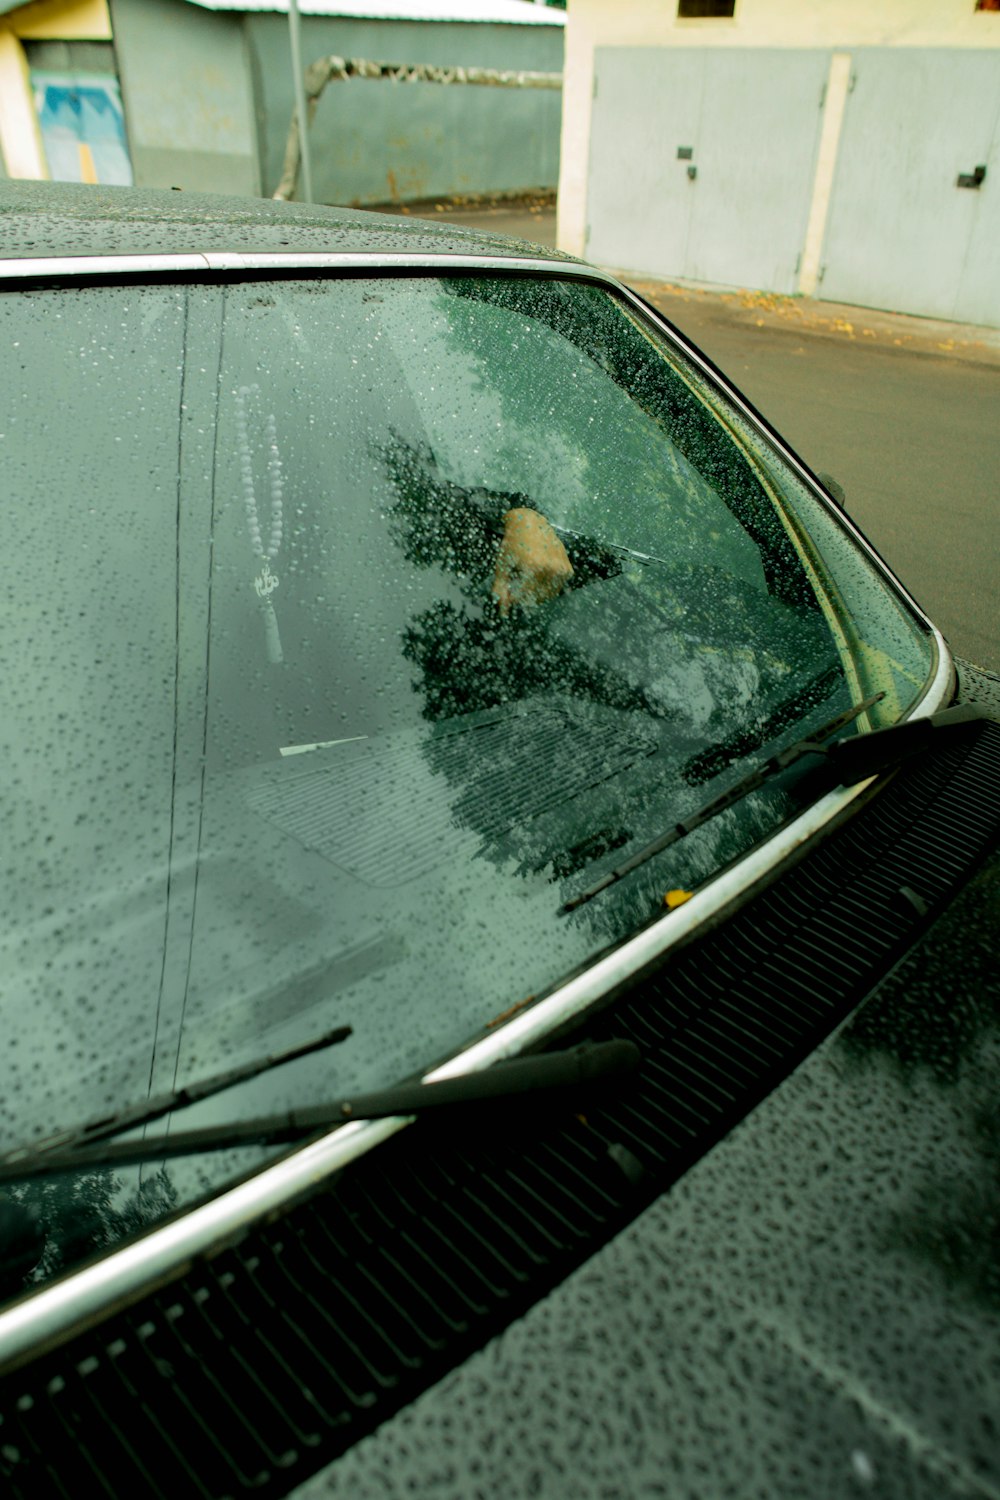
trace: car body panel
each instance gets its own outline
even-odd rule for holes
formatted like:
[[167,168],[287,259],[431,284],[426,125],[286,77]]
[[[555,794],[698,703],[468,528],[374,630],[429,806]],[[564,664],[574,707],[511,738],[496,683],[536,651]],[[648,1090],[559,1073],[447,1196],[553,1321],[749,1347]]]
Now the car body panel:
[[507,260],[538,256],[555,265],[573,264],[573,258],[504,235],[359,210],[296,204],[277,204],[270,200],[67,184],[5,182],[0,193],[0,260],[44,258],[202,254],[356,254],[367,258],[403,254],[433,256],[491,256]]

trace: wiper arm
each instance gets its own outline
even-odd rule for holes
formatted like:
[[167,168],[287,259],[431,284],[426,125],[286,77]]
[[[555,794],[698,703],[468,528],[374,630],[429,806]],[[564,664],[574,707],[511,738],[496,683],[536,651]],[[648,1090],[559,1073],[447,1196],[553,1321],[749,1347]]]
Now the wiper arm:
[[574,911],[654,857],[748,795],[804,757],[813,755],[825,758],[824,777],[832,785],[853,785],[929,747],[937,733],[991,717],[990,711],[978,704],[964,704],[918,719],[905,721],[862,735],[826,741],[886,695],[881,692],[843,711],[808,737],[777,753],[726,791],[684,819],[559,908],[564,915]]
[[114,1135],[142,1126],[177,1110],[188,1107],[242,1082],[309,1054],[343,1042],[352,1034],[352,1027],[346,1025],[331,1029],[306,1042],[279,1052],[269,1054],[127,1107],[112,1114],[95,1118],[81,1126],[55,1133],[0,1155],[0,1179],[17,1173],[7,1170],[43,1154],[81,1150]]
[[484,1070],[465,1073],[431,1083],[413,1082],[335,1102],[294,1109],[279,1114],[167,1135],[123,1142],[92,1141],[67,1149],[23,1149],[0,1158],[0,1181],[21,1180],[84,1167],[108,1167],[248,1145],[280,1145],[356,1120],[416,1115],[430,1110],[566,1089],[623,1076],[635,1070],[640,1060],[640,1049],[628,1040],[616,1040],[502,1062]]

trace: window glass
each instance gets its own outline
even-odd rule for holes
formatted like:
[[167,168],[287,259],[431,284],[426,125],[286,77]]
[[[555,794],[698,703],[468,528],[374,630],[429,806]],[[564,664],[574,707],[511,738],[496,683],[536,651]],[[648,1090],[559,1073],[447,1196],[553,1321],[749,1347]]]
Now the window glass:
[[849,542],[836,515],[817,502],[810,489],[777,453],[772,442],[733,407],[726,412],[726,427],[755,469],[760,481],[780,509],[832,635],[838,645],[845,673],[857,698],[882,693],[883,699],[865,718],[875,726],[891,723],[902,715],[922,689],[928,673],[928,639],[878,577],[875,566],[863,550]]
[[[730,414],[604,291],[575,284],[468,278],[241,285],[227,292],[216,451],[205,797],[186,1034],[192,1057],[237,1028],[293,1035],[338,1001],[363,1033],[342,1058],[354,1087],[372,1085],[441,1053],[521,993],[536,992],[656,911],[658,888],[701,881],[790,810],[776,793],[721,819],[578,917],[557,917],[561,901],[705,799],[705,784],[740,774],[747,757],[825,721],[866,689],[835,599],[802,541],[782,488]],[[852,611],[872,596],[895,629],[893,652],[907,657],[911,699],[928,669],[927,644],[869,570],[852,582]],[[561,559],[562,576],[540,586],[516,560],[501,578],[511,516]]]
[[[178,448],[187,292],[166,287],[9,294],[0,299],[0,461],[4,478],[3,545],[6,575],[0,603],[5,665],[0,680],[0,810],[4,832],[0,877],[0,1009],[4,1038],[0,1117],[5,1147],[146,1092],[162,1013],[176,728]],[[83,1209],[65,1206],[82,1231]]]
[[733,16],[735,11],[735,0],[678,0],[678,9],[677,13],[680,18],[728,18]]
[[[539,994],[662,911],[665,890],[702,883],[798,809],[793,789],[770,786],[570,915],[562,904],[784,744],[808,733],[877,685],[898,714],[914,701],[932,665],[928,637],[771,449],[627,307],[596,286],[545,279],[392,277],[245,281],[218,288],[109,288],[12,296],[3,300],[2,444],[10,495],[5,538],[13,576],[2,602],[13,665],[0,689],[7,837],[4,1005],[14,1061],[4,1125],[10,1143],[348,1024],[351,1041],[184,1113],[184,1127],[387,1084],[444,1056],[526,996]],[[169,1159],[162,1172],[95,1179],[84,1195],[102,1227],[77,1247],[111,1242],[129,1224],[220,1183],[256,1154]],[[46,1275],[65,1257],[66,1202],[50,1209]]]

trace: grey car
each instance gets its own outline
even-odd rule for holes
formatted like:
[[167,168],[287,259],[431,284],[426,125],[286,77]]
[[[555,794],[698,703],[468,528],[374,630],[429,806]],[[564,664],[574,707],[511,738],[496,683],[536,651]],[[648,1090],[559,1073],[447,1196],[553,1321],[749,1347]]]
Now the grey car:
[[593,267],[504,238],[360,213],[182,194],[6,183],[0,184],[0,435],[5,501],[0,793],[4,820],[0,1126],[0,1473],[9,1494],[257,1494],[934,1496],[998,1494],[997,933],[1000,744],[997,680],[951,652],[830,493],[713,366],[625,286]]

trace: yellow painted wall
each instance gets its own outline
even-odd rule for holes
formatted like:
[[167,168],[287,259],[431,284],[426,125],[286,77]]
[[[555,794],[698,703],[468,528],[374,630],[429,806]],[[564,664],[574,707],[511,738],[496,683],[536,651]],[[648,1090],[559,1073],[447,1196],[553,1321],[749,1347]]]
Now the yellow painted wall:
[[22,41],[35,40],[111,40],[112,32],[107,0],[36,0],[0,18],[0,150],[7,175],[13,178],[46,179],[48,172],[32,94],[28,69]]
[[1000,12],[975,12],[973,0],[737,0],[733,19],[678,20],[676,0],[569,0],[566,24],[560,178],[558,204],[558,245],[572,254],[583,255],[587,217],[586,194],[595,48],[649,46],[830,48],[840,52],[863,46],[970,48],[1000,46]]
[[35,0],[4,17],[0,25],[7,25],[20,38],[26,40],[110,40],[113,34],[107,0]]
[[8,177],[37,179],[47,177],[40,133],[34,108],[25,54],[20,42],[10,30],[0,27],[0,148]]

